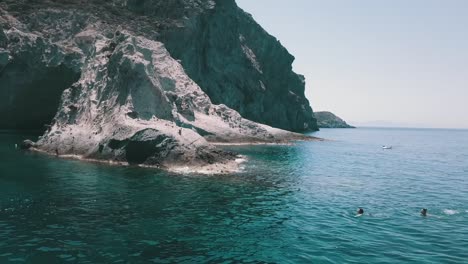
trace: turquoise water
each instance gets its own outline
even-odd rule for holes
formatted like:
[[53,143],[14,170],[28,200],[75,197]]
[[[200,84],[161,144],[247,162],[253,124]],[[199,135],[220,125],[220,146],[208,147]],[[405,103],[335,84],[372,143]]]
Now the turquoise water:
[[[175,175],[149,169],[109,166],[70,160],[62,160],[37,154],[15,151],[13,144],[32,135],[0,131],[0,263],[279,263],[468,263],[468,130],[357,129],[353,130],[324,130],[313,135],[333,140],[322,142],[310,142],[289,146],[234,147],[250,158],[242,173],[225,176]],[[360,218],[353,217],[357,207],[364,207],[366,214]],[[429,209],[429,217],[421,217],[418,212],[423,206]],[[394,146],[393,150],[381,150],[383,144]]]

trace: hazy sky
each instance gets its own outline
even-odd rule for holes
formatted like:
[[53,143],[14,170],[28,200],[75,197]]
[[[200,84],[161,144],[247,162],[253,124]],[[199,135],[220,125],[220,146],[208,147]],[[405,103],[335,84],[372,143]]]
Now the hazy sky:
[[461,127],[468,128],[468,0],[462,0],[271,0],[237,0],[238,5],[248,12],[271,34],[278,38],[296,58],[294,65],[295,71],[306,76],[307,83],[306,94],[315,110],[330,110],[350,122],[361,123],[373,121],[388,121],[397,125],[427,127]]

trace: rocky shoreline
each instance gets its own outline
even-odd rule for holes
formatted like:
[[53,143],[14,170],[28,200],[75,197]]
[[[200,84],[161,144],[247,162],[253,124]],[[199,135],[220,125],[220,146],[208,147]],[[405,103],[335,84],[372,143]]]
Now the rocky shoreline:
[[[248,160],[246,157],[234,152],[223,150],[224,147],[230,146],[283,145],[291,145],[301,141],[323,141],[324,139],[314,137],[299,135],[295,137],[274,141],[226,142],[209,142],[216,150],[201,156],[199,162],[190,162],[184,163],[179,160],[176,162],[157,163],[153,164],[146,162],[141,164],[131,163],[127,160],[111,159],[103,159],[98,156],[96,158],[73,154],[62,154],[58,148],[54,151],[46,150],[35,142],[30,140],[26,140],[21,143],[19,148],[23,150],[30,151],[65,159],[79,160],[85,162],[98,163],[117,166],[136,166],[140,167],[160,169],[175,173],[186,174],[227,174],[239,172],[242,164]],[[212,156],[215,152],[216,156]]]

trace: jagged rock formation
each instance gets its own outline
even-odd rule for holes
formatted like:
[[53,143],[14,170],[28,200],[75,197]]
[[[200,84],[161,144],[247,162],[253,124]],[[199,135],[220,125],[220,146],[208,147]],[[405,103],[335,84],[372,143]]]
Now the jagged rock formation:
[[[235,155],[215,148],[210,142],[280,142],[307,138],[303,136],[256,123],[242,117],[296,131],[315,128],[315,120],[308,102],[303,95],[304,84],[302,79],[291,71],[292,56],[235,5],[234,0],[173,0],[169,1],[117,0],[104,2],[95,0],[67,0],[60,1],[38,0],[3,0],[0,6],[0,126],[12,128],[32,128],[51,123],[50,127],[34,146],[38,150],[60,155],[72,155],[88,159],[166,167],[196,167],[209,170],[228,170],[235,167]],[[216,26],[237,28],[225,33]],[[222,16],[231,16],[224,23]]]
[[323,111],[325,112],[316,112],[314,113],[317,120],[318,126],[321,128],[356,128],[354,127],[349,125],[343,120],[337,116],[330,112]]

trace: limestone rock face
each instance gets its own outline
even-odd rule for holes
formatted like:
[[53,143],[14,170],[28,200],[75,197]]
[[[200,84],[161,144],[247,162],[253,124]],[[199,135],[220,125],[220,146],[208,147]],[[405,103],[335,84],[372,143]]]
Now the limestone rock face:
[[320,128],[353,128],[355,127],[349,125],[343,120],[337,116],[330,112],[323,111],[325,112],[315,112],[315,115],[317,119],[318,124]]
[[[196,53],[197,49],[212,45],[203,39],[193,39],[196,45],[185,44],[188,52],[181,52],[182,44],[176,44],[176,38],[180,38],[182,43],[206,29],[198,29],[200,20],[209,21],[216,10],[230,9],[246,17],[232,1],[184,0],[151,1],[147,0],[116,0],[110,1],[84,0],[50,1],[4,0],[0,4],[0,127],[13,128],[38,128],[47,124],[47,132],[32,146],[38,150],[61,156],[72,156],[88,159],[171,168],[196,168],[203,170],[227,171],[236,167],[236,155],[218,149],[211,143],[280,142],[307,138],[301,135],[259,124],[245,118],[294,130],[313,128],[311,110],[303,94],[303,80],[290,71],[291,56],[277,44],[269,48],[267,39],[263,49],[247,42],[250,35],[245,32],[245,39],[237,36],[239,47],[235,47],[232,55],[227,49],[223,52],[219,46],[202,56]],[[284,73],[285,94],[270,78],[288,68]],[[266,52],[271,49],[271,57],[283,66],[268,67],[264,65],[267,55],[250,47]],[[232,69],[219,68],[223,58],[232,61]],[[265,95],[257,94],[255,83],[260,84]],[[197,73],[197,63],[202,72],[209,71],[205,77]],[[283,104],[275,97],[289,95]],[[224,88],[220,87],[222,78],[226,78]],[[302,103],[301,111],[297,110],[298,102]],[[218,31],[212,38],[222,37]],[[222,45],[216,39],[212,44]],[[295,102],[295,109],[288,109]],[[249,92],[252,98],[246,99]],[[277,108],[271,108],[277,102]]]

